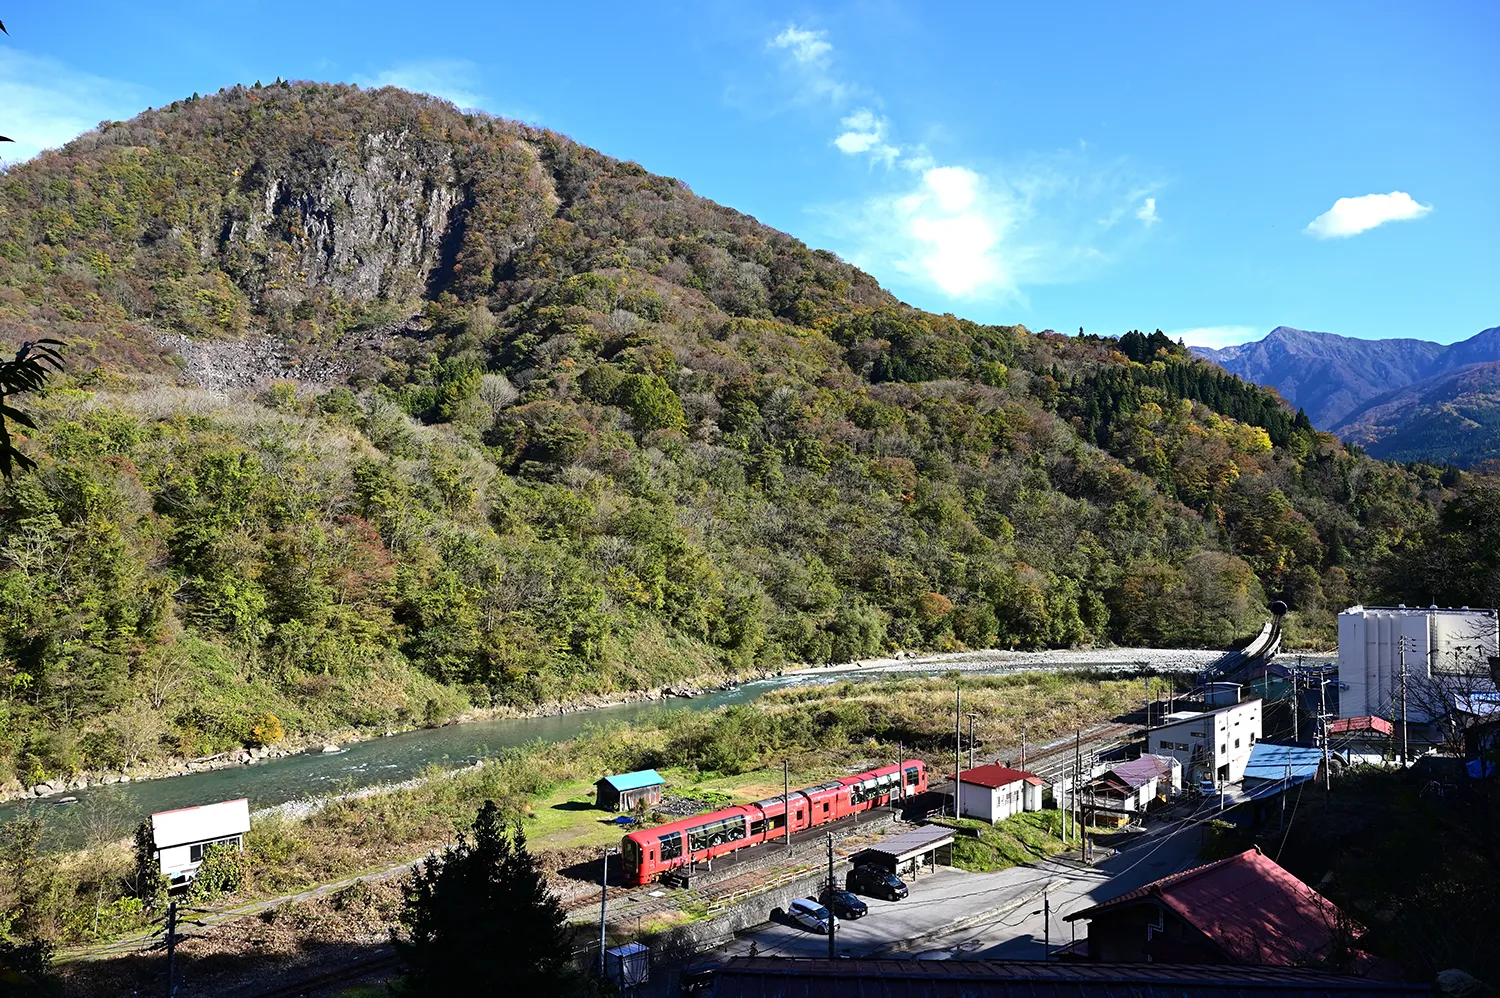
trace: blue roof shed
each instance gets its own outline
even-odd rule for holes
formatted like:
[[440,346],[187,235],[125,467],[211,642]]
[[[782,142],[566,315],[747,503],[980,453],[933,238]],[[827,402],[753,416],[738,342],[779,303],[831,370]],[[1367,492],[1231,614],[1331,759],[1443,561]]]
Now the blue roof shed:
[[613,810],[630,810],[640,803],[653,804],[660,800],[665,781],[654,769],[604,777],[596,782],[597,806]]
[[1251,792],[1257,788],[1278,785],[1280,789],[1317,779],[1321,770],[1322,758],[1321,750],[1308,747],[1261,742],[1254,745],[1244,773],[1244,789]]

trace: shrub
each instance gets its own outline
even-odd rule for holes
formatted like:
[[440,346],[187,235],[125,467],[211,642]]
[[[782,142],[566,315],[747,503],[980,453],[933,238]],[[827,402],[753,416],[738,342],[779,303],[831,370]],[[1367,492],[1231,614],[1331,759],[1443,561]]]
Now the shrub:
[[284,726],[280,720],[275,714],[267,712],[258,716],[252,721],[250,729],[250,741],[257,746],[269,746],[281,741],[285,736]]

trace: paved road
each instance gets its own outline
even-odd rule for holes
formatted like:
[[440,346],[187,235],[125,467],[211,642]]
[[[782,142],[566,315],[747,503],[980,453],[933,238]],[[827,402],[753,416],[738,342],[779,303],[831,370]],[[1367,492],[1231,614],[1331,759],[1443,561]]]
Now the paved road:
[[[835,942],[839,956],[864,957],[899,953],[937,959],[969,957],[1041,959],[1043,955],[1043,896],[1051,903],[1051,941],[1054,947],[1071,940],[1073,928],[1062,917],[1196,864],[1202,833],[1200,826],[1175,822],[1159,824],[1118,854],[1089,867],[1067,856],[1034,865],[981,875],[944,867],[915,881],[908,898],[897,902],[867,899],[871,912],[862,920],[842,922]],[[820,957],[827,956],[827,938],[793,926],[767,924],[740,934],[736,941],[718,952],[722,956],[747,955],[753,942],[759,955]]]

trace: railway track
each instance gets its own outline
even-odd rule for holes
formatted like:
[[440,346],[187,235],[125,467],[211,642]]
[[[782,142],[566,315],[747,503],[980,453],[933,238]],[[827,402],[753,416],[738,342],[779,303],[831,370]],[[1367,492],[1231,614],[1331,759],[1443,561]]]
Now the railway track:
[[388,953],[355,963],[331,969],[323,973],[242,996],[239,998],[301,998],[332,987],[352,984],[377,973],[393,970],[399,965],[399,959],[395,953]]

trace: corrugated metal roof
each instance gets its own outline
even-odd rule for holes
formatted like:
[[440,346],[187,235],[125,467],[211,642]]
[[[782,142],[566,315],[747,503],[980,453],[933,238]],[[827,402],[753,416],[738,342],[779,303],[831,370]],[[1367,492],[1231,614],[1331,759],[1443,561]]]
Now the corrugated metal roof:
[[989,764],[960,772],[963,783],[991,788],[997,788],[1019,781],[1023,781],[1039,786],[1043,785],[1041,778],[1031,773],[994,764]]
[[1388,983],[1307,968],[1029,961],[873,959],[738,958],[729,959],[716,973],[715,998],[969,998],[997,998],[1020,995],[1042,998],[1245,998],[1277,995],[1304,998],[1334,995],[1430,995],[1426,986]]
[[1330,721],[1327,728],[1329,733],[1373,732],[1386,736],[1392,736],[1394,728],[1391,722],[1382,717],[1366,715],[1357,717],[1341,718]]
[[1253,747],[1244,772],[1245,780],[1285,781],[1289,780],[1294,783],[1316,778],[1322,759],[1321,751],[1316,748],[1282,745],[1260,741]]
[[1138,758],[1113,766],[1109,771],[1134,790],[1138,789],[1154,779],[1170,779],[1172,771],[1171,759],[1151,754],[1144,754]]
[[618,792],[623,792],[666,783],[664,779],[653,769],[604,777],[601,782],[607,783]]
[[154,845],[159,849],[193,843],[204,842],[246,834],[250,829],[248,799],[243,798],[234,800],[155,813],[151,820]]
[[874,852],[893,857],[900,860],[916,854],[924,853],[952,841],[956,834],[954,829],[937,825],[924,825],[882,840],[868,848],[868,852]]
[[[1165,905],[1219,946],[1230,958],[1243,963],[1276,966],[1305,965],[1322,959],[1332,948],[1334,927],[1342,913],[1335,905],[1254,848],[1232,857],[1170,876],[1090,908],[1065,916],[1065,921],[1096,917],[1122,906],[1149,900]],[[1356,937],[1363,929],[1353,926]]]

